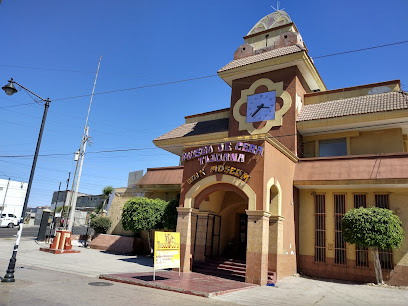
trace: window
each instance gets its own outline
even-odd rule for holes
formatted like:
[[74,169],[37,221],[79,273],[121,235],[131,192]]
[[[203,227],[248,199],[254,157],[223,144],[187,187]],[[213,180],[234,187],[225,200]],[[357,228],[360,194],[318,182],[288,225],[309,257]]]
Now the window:
[[325,195],[314,195],[315,201],[315,262],[325,262],[326,253],[325,244]]
[[345,213],[345,195],[344,194],[340,195],[334,195],[334,212],[335,234],[335,264],[346,264],[346,247],[344,239],[342,234],[341,225],[342,219]]
[[361,207],[366,208],[366,195],[364,194],[355,194],[354,197],[354,208],[358,208]]
[[376,207],[388,209],[390,209],[389,206],[389,195],[387,194],[376,194],[375,197],[375,203]]
[[[379,249],[379,257],[382,269],[386,269],[391,270],[393,265],[392,253],[392,249]],[[375,203],[376,207],[388,209],[390,209],[389,202],[389,195],[387,194],[376,194],[375,197]]]
[[347,155],[347,141],[345,137],[341,139],[323,140],[319,141],[319,155],[320,157],[339,156],[343,156]]
[[[356,266],[363,267],[367,267],[369,266],[368,259],[368,248],[362,246],[356,245]],[[366,208],[366,195],[364,194],[355,194],[354,197],[354,208],[357,208],[362,207]]]

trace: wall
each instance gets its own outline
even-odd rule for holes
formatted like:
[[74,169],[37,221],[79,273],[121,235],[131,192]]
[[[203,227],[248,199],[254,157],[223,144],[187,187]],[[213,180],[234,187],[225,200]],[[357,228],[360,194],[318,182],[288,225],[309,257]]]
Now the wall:
[[[297,141],[296,138],[296,97],[297,89],[300,90],[298,80],[300,73],[296,66],[288,68],[282,69],[271,72],[256,75],[236,80],[234,80],[232,84],[231,103],[231,110],[233,110],[234,106],[241,97],[242,90],[247,89],[258,79],[266,78],[271,80],[276,83],[283,82],[283,90],[288,92],[291,98],[292,103],[290,108],[283,116],[282,126],[277,126],[272,128],[269,133],[290,150],[295,153],[297,149],[296,146]],[[239,130],[239,125],[233,116],[233,112],[231,111],[229,127],[229,137],[248,135],[247,130]],[[278,97],[276,100],[276,109],[278,110],[283,104],[283,99]],[[267,91],[266,86],[260,86],[254,93],[261,93]],[[240,113],[242,114],[246,114],[246,106]],[[262,123],[257,124],[261,127]]]
[[374,131],[360,132],[358,137],[350,137],[350,147],[351,155],[370,154],[387,153],[391,153],[404,152],[403,145],[403,138],[402,131],[399,127],[394,129],[378,130]]
[[122,226],[121,220],[123,209],[124,204],[131,198],[143,196],[154,199],[157,198],[167,201],[169,201],[177,198],[177,192],[152,192],[154,191],[146,192],[139,188],[125,188],[115,188],[115,193],[112,200],[108,211],[107,216],[112,222],[111,228],[108,232],[108,234],[122,235],[127,236],[134,236],[134,233],[131,231],[125,231]]
[[[21,217],[27,188],[27,183],[16,181],[10,180],[9,185],[7,189],[8,180],[0,179],[0,212],[4,206],[4,213],[11,213],[15,215],[19,218]],[[6,190],[8,191],[6,195]]]
[[[346,194],[345,200],[346,210],[354,208],[354,193],[366,193],[367,206],[375,206],[375,194],[389,194],[390,209],[394,211],[402,221],[405,234],[408,229],[408,210],[406,204],[408,200],[408,188],[403,188],[399,189],[395,188],[379,188],[351,189],[346,187],[343,189],[304,189],[300,190],[299,204],[299,256],[298,260],[299,266],[299,271],[307,275],[330,278],[358,281],[369,282],[375,281],[375,274],[370,251],[369,254],[369,260],[370,264],[368,268],[355,266],[356,255],[355,250],[355,245],[346,244],[347,265],[334,264],[334,247],[335,243],[334,238],[334,194]],[[321,194],[325,194],[326,219],[326,263],[315,263],[314,258],[315,234],[314,197],[312,193]],[[395,266],[392,271],[388,271],[384,270],[384,278],[388,284],[404,285],[408,285],[408,240],[404,239],[403,243],[400,249],[393,250],[393,262]]]
[[[279,186],[281,195],[281,202],[280,215],[276,214],[278,210],[272,206],[269,210],[273,213],[270,219],[282,218],[282,220],[277,222],[275,226],[270,226],[270,237],[276,241],[270,241],[269,262],[269,269],[276,272],[279,279],[286,276],[293,275],[296,271],[296,254],[294,202],[293,195],[293,180],[295,167],[295,163],[288,158],[271,145],[265,143],[265,159],[264,182],[265,187],[270,178],[274,178],[274,184]],[[271,191],[264,187],[264,199],[268,198],[267,194]],[[278,202],[273,201],[274,205]],[[271,250],[272,245],[274,249]]]
[[355,131],[335,133],[306,136],[303,137],[303,157],[307,158],[318,157],[319,155],[319,141],[324,140],[346,138],[348,147],[347,149],[348,155],[378,154],[383,153],[397,153],[404,152],[404,139],[401,128],[395,128],[393,129],[388,129],[368,131]]

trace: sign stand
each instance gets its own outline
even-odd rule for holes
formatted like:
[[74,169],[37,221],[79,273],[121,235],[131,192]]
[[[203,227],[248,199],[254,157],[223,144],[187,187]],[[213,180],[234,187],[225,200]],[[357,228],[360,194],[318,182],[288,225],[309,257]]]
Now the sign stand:
[[161,232],[155,231],[154,250],[154,255],[153,278],[153,282],[155,282],[156,274],[156,269],[178,268],[179,272],[179,282],[181,278],[180,252],[180,233],[176,232]]

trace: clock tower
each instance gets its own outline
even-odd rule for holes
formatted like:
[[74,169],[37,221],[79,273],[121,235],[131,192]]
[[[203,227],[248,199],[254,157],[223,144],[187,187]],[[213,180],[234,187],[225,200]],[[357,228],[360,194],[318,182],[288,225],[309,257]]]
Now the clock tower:
[[326,88],[308,54],[307,48],[299,32],[287,13],[282,10],[278,10],[260,19],[244,38],[244,44],[238,47],[234,54],[234,60],[229,63],[218,71],[219,76],[232,88],[229,127],[229,137],[256,135],[266,137],[273,137],[293,153],[297,155],[296,118],[303,105],[303,97],[304,93],[315,91],[324,91]]

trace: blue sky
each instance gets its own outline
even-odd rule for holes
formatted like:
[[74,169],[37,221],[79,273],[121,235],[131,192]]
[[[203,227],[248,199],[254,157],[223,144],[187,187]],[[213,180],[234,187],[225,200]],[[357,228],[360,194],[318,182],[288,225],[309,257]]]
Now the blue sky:
[[[152,140],[184,122],[184,116],[229,107],[230,101],[230,87],[216,76],[216,71],[233,59],[234,52],[243,42],[242,37],[264,16],[272,12],[277,1],[163,1],[55,1],[3,0],[0,6],[0,24],[3,36],[0,52],[0,86],[5,85],[10,77],[41,96],[52,100],[44,133],[40,154],[73,153],[79,147],[90,97],[61,100],[59,98],[90,94],[100,53],[103,57],[96,87],[97,93],[206,76],[215,76],[200,80],[94,96],[89,123],[93,144],[86,152],[118,149],[141,148],[145,150],[116,153],[86,154],[80,188],[83,193],[98,194],[107,185],[118,187],[126,186],[128,172],[153,167],[178,165],[178,157],[157,148],[153,145]],[[312,57],[408,40],[407,1],[309,1],[280,1],[301,33]],[[408,82],[408,44],[401,45],[315,60],[315,64],[328,88],[333,89],[395,79],[400,79],[406,91]],[[44,107],[35,104],[31,97],[22,91],[10,97],[0,92],[0,126],[2,133],[0,156],[33,154]],[[64,189],[68,172],[74,172],[73,156],[39,157],[29,204],[32,207],[50,204],[52,191],[57,190],[60,180]],[[0,178],[28,181],[32,158],[14,158],[0,157]]]

